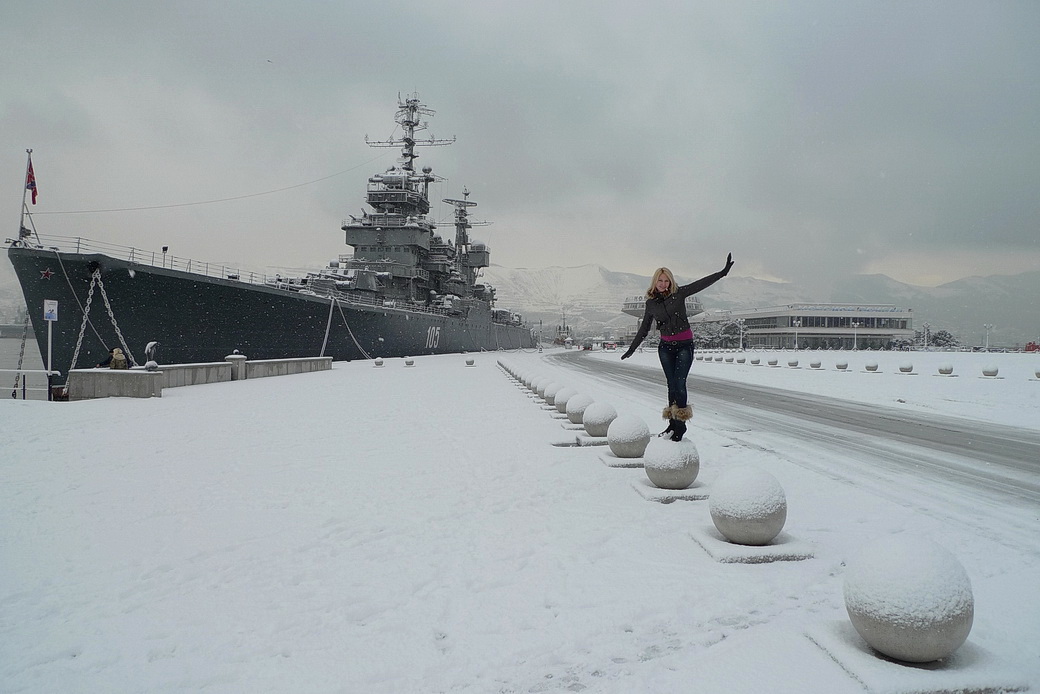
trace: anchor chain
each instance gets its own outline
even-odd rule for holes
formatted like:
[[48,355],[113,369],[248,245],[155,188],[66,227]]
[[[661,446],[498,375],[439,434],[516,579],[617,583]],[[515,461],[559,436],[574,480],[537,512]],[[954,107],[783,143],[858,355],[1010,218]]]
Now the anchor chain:
[[81,348],[84,335],[89,319],[89,314],[94,293],[95,287],[99,289],[109,318],[112,324],[124,353],[132,366],[137,366],[136,362],[117,323],[101,277],[100,269],[96,269],[92,275],[87,297],[83,310],[83,319],[77,340],[70,371],[75,368]]
[[83,318],[72,360],[69,370],[70,372],[75,368],[85,332],[86,327],[88,323],[91,304],[95,287],[96,281],[100,276],[100,271],[96,269],[92,276],[86,301],[83,310]]
[[110,320],[112,324],[123,350],[131,366],[137,366],[136,362],[125,340],[117,323],[100,275],[100,270],[96,270],[97,282],[99,288]]
[[11,394],[11,399],[17,399],[18,383],[20,373],[22,369],[29,325],[30,324],[28,312],[26,312],[21,341],[16,373]]

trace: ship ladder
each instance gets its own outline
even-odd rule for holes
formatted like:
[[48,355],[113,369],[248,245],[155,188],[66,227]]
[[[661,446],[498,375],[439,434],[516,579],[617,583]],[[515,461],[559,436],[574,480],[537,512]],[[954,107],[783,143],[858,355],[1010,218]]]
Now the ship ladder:
[[[83,339],[89,320],[91,305],[95,288],[99,289],[108,315],[122,348],[131,366],[137,366],[136,362],[117,323],[101,277],[101,269],[95,269],[90,284],[86,301],[83,307],[83,317],[69,373],[75,368],[81,348]],[[68,384],[66,380],[65,393],[68,389]]]

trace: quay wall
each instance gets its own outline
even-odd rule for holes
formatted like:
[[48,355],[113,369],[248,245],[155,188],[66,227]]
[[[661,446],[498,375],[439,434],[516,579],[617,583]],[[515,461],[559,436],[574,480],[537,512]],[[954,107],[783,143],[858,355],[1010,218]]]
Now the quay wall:
[[155,370],[147,370],[142,367],[125,370],[118,370],[99,368],[71,370],[68,380],[68,400],[73,401],[111,397],[134,397],[138,398],[161,397],[163,389],[184,386],[217,383],[328,370],[332,368],[332,357],[317,357],[250,361],[243,355],[231,355],[223,362],[161,365]]

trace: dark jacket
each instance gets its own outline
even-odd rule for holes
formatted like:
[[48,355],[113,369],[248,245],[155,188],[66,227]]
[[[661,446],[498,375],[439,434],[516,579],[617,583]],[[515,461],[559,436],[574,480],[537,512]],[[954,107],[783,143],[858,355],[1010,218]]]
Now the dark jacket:
[[704,277],[689,284],[680,286],[675,293],[663,298],[655,292],[655,296],[646,300],[644,315],[638,331],[625,355],[630,357],[645,338],[651,326],[651,321],[656,321],[656,326],[662,335],[676,335],[690,328],[689,320],[687,316],[685,302],[686,298],[707,288],[728,274],[728,268]]

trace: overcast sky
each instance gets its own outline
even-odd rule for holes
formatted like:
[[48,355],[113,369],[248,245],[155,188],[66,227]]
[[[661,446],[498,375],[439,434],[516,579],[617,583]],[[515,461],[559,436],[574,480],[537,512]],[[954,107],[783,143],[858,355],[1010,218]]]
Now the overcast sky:
[[[340,220],[363,209],[366,178],[394,164],[397,149],[370,149],[363,141],[393,136],[398,94],[416,93],[436,112],[425,135],[458,138],[451,147],[424,148],[418,161],[447,179],[434,190],[437,200],[471,190],[476,218],[494,221],[474,234],[492,246],[492,262],[509,267],[600,264],[611,270],[647,274],[661,264],[688,278],[713,272],[732,250],[738,275],[795,281],[854,273],[882,273],[913,284],[932,285],[971,275],[1008,274],[1040,269],[1040,10],[1039,2],[833,2],[570,2],[566,0],[397,2],[127,1],[39,1],[6,4],[0,32],[0,211],[14,236],[27,148],[31,148],[40,195],[33,219],[40,233],[77,236],[206,260],[263,268],[319,265],[345,250]],[[73,214],[46,213],[165,206],[161,209]],[[447,222],[451,211],[438,203],[433,217]]]

